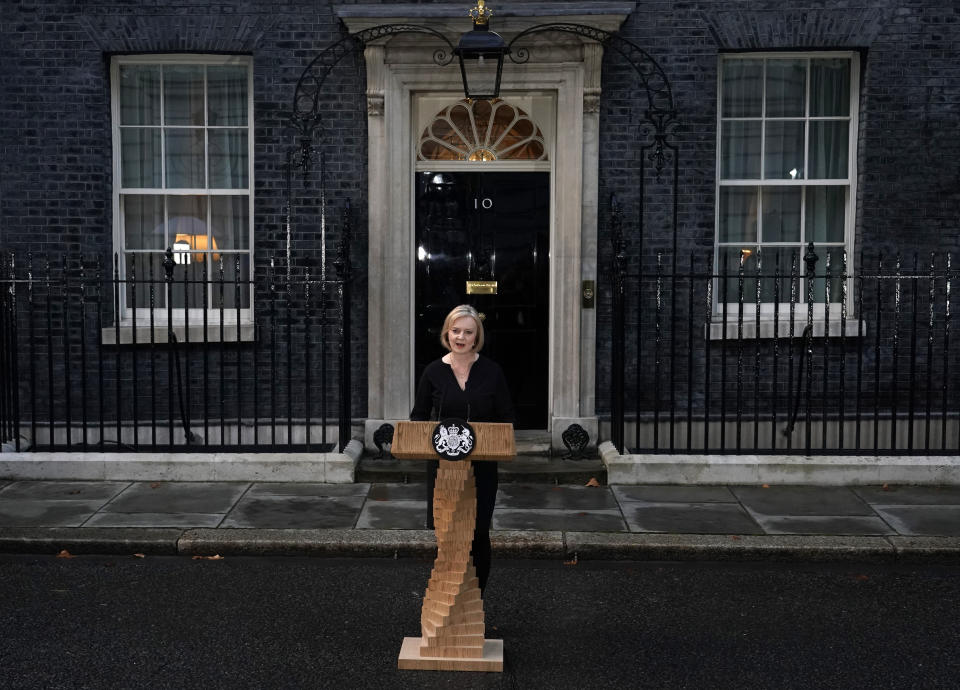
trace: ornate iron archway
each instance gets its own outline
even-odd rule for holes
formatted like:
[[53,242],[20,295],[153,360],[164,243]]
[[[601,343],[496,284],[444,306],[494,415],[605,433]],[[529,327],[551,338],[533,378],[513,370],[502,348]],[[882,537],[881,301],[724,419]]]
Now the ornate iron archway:
[[[668,171],[672,180],[671,204],[672,208],[671,233],[673,240],[673,261],[676,265],[678,212],[678,146],[673,140],[677,118],[672,88],[663,68],[644,50],[619,34],[583,24],[557,22],[533,26],[518,33],[508,44],[510,60],[518,65],[528,62],[533,49],[524,45],[524,41],[537,34],[554,33],[574,35],[597,43],[621,56],[632,69],[640,83],[640,93],[646,96],[641,128],[646,140],[640,147],[640,169],[638,178],[637,255],[643,256],[645,180],[649,165],[658,180]],[[316,150],[323,137],[322,97],[327,79],[333,69],[347,57],[361,54],[371,42],[403,34],[422,34],[434,37],[443,45],[433,52],[433,61],[439,67],[449,65],[454,56],[454,46],[441,32],[426,26],[411,24],[385,24],[347,35],[320,52],[304,70],[296,85],[290,116],[296,140],[287,150],[285,228],[288,259],[293,231],[293,171],[299,169],[307,177],[315,162],[319,163],[319,185],[322,265],[326,260],[326,194],[322,148],[317,162]],[[623,448],[624,379],[625,347],[624,318],[627,269],[626,240],[622,232],[622,216],[619,203],[611,194],[609,216],[613,252],[610,270],[610,285],[613,307],[613,328],[611,393],[610,397],[612,440],[618,448]],[[350,239],[340,233],[341,257]]]

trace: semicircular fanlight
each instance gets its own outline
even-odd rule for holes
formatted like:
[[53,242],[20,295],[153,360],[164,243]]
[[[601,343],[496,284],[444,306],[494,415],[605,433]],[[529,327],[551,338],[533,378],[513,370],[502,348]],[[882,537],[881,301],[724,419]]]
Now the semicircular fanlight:
[[417,154],[418,160],[459,160],[480,161],[503,160],[547,160],[546,148],[542,132],[525,111],[500,99],[473,101],[463,99],[446,107],[437,114],[424,130],[419,141]]

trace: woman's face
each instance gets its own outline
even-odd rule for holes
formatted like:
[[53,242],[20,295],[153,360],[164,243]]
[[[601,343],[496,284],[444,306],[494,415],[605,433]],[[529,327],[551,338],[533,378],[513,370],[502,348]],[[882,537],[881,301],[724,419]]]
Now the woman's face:
[[472,351],[476,342],[477,332],[477,328],[475,320],[469,316],[464,316],[455,320],[448,331],[448,340],[452,352],[457,353],[466,353]]

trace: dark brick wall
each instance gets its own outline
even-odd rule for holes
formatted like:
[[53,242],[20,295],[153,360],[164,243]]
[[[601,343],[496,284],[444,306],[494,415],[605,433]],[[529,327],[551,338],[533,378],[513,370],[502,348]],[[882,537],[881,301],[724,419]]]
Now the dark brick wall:
[[[81,255],[90,265],[98,256],[108,268],[112,263],[112,167],[109,66],[111,54],[216,52],[254,56],[255,271],[265,276],[272,258],[286,256],[283,167],[294,132],[287,124],[296,82],[305,67],[322,50],[345,35],[328,2],[307,1],[249,2],[161,2],[150,0],[98,2],[45,1],[4,3],[1,35],[3,95],[0,106],[2,249],[16,251],[21,268],[32,251],[38,267],[51,258],[55,273],[63,253],[70,253],[76,276],[76,258]],[[352,304],[354,413],[363,415],[366,407],[365,348],[366,222],[366,129],[363,60],[347,58],[330,74],[321,104],[323,136],[317,138],[326,166],[323,176],[327,202],[327,245],[330,264],[340,239],[343,209],[349,200],[353,209],[355,285]],[[292,247],[294,273],[320,276],[320,152],[307,179],[297,176]],[[109,356],[105,368],[108,391],[115,376]],[[261,290],[257,313],[268,310]],[[106,323],[112,322],[112,302],[106,306]],[[89,346],[95,347],[95,332],[88,328]],[[162,357],[158,378],[166,380]],[[59,364],[53,377],[63,376]]]
[[[862,55],[856,246],[869,254],[960,250],[960,136],[960,8],[951,0],[765,0],[734,3],[709,0],[641,2],[623,27],[623,35],[655,58],[669,78],[679,117],[673,136],[678,177],[677,232],[674,238],[670,170],[659,182],[644,162],[643,99],[637,97],[635,75],[622,59],[608,53],[604,65],[600,170],[601,200],[615,192],[624,205],[628,250],[634,266],[642,248],[644,267],[652,268],[660,251],[669,265],[675,240],[679,257],[705,261],[713,247],[715,176],[717,57],[723,51],[797,49],[857,49]],[[108,260],[112,248],[109,56],[116,53],[165,52],[220,52],[254,55],[256,262],[262,272],[274,253],[283,253],[283,164],[292,133],[284,124],[296,80],[309,61],[343,34],[328,0],[227,1],[114,0],[110,1],[28,0],[5,3],[0,26],[0,148],[0,248],[58,257],[63,251]],[[354,212],[353,388],[356,414],[366,411],[366,310],[366,150],[363,61],[348,59],[331,73],[323,101],[329,246],[335,246],[344,202],[352,201]],[[295,270],[316,272],[319,237],[317,170],[299,189],[293,249]],[[601,280],[598,308],[598,404],[605,413],[610,379],[610,286]],[[603,221],[600,239],[601,276],[607,275],[610,258],[609,234]],[[641,189],[645,198],[643,218],[639,216]],[[641,164],[648,170],[641,186]]]
[[[897,0],[829,2],[815,0],[737,3],[706,0],[686,2],[644,2],[626,22],[621,33],[655,58],[670,79],[678,114],[674,140],[678,148],[677,255],[683,268],[691,255],[705,267],[713,246],[714,221],[718,54],[727,51],[846,49],[861,52],[861,83],[855,252],[864,251],[875,270],[877,254],[903,253],[906,267],[918,252],[924,266],[929,251],[952,252],[956,263],[960,240],[960,97],[960,6],[944,0],[904,2]],[[643,99],[635,100],[628,93],[635,83],[630,68],[609,53],[604,62],[604,98],[601,113],[601,201],[615,193],[623,206],[631,270],[637,271],[640,251],[645,273],[653,274],[659,252],[667,272],[671,266],[673,242],[669,174],[660,185],[651,174],[640,185],[641,146],[651,141],[643,132]],[[609,410],[611,301],[609,285],[601,285],[598,319],[598,408]],[[600,232],[600,266],[610,266],[611,252],[608,233]],[[628,344],[627,381],[636,379],[636,338]],[[645,352],[653,352],[652,318],[648,318],[644,341]],[[628,334],[636,330],[638,315],[635,309],[628,313]],[[685,325],[677,331],[678,342],[686,342]],[[687,309],[680,303],[677,314],[685,321]],[[873,362],[874,353],[868,344],[866,355]],[[644,213],[640,217],[641,195],[645,196]]]

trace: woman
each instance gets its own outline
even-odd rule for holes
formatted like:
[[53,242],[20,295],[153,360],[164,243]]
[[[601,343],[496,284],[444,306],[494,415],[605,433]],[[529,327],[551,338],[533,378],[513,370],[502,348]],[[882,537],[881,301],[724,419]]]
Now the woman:
[[[455,417],[471,422],[514,422],[514,411],[504,375],[499,365],[478,353],[484,345],[484,328],[479,314],[471,305],[459,305],[448,314],[442,326],[440,340],[447,354],[427,365],[420,380],[410,417],[414,422]],[[477,513],[472,553],[482,595],[489,575],[491,554],[489,533],[498,485],[497,462],[472,462],[477,487]],[[433,528],[432,505],[438,462],[428,464],[427,526]]]

